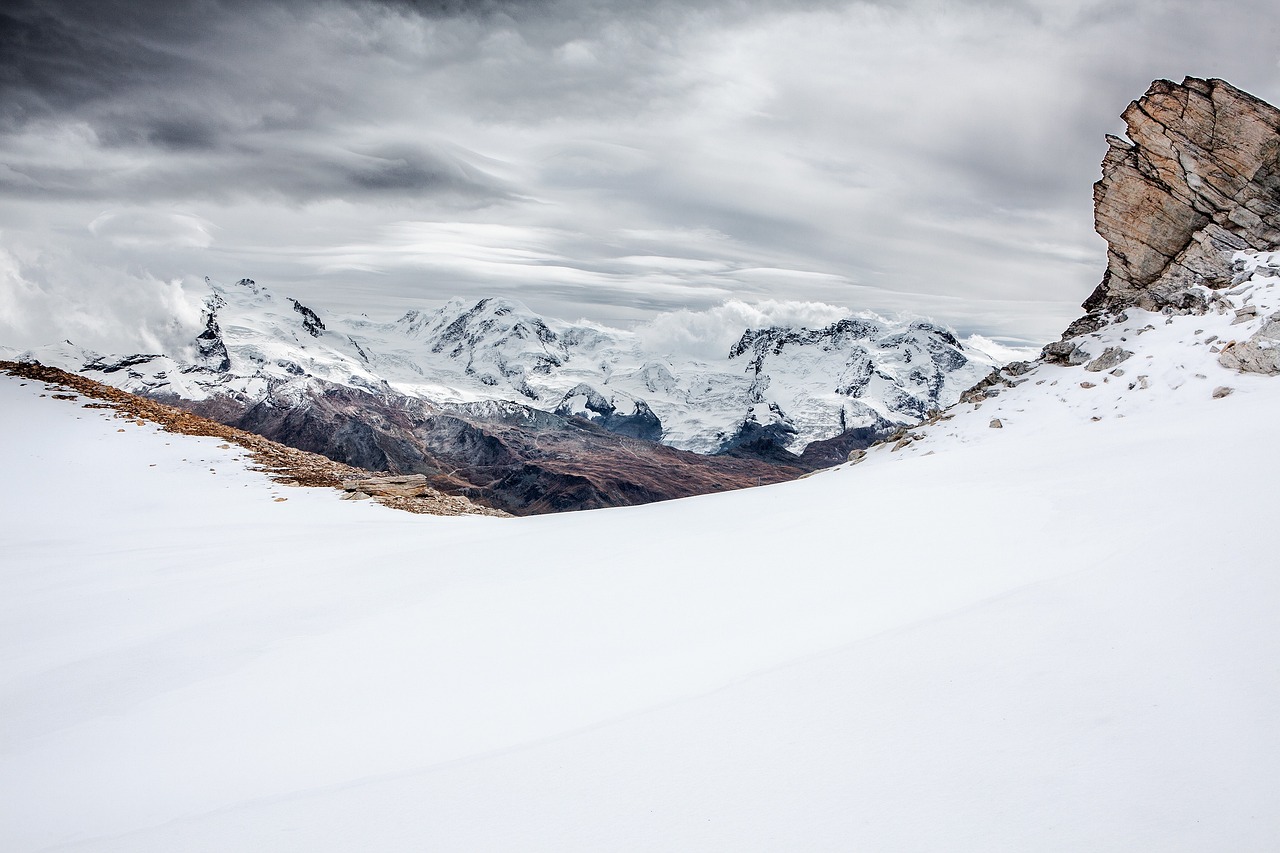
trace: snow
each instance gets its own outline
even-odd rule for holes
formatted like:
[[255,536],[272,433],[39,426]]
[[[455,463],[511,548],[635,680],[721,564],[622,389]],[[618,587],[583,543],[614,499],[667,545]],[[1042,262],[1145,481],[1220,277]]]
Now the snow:
[[[1134,351],[1121,376],[1043,365],[978,408],[966,403],[903,449],[877,448],[862,462],[778,486],[633,508],[518,519],[420,517],[271,483],[213,440],[167,435],[41,395],[43,386],[0,377],[0,460],[11,484],[0,500],[0,835],[8,851],[339,850],[1273,850],[1280,839],[1274,792],[1280,784],[1280,632],[1274,617],[1280,589],[1273,538],[1280,380],[1225,371],[1202,341],[1212,334],[1249,337],[1227,314],[1171,318],[1130,311],[1130,321],[1085,342],[1092,355],[1115,342]],[[1256,279],[1233,299],[1271,305],[1276,279]]]
[[783,421],[796,429],[790,450],[800,453],[809,442],[838,435],[844,424],[871,423],[876,415],[894,423],[915,423],[923,411],[948,405],[998,363],[999,346],[979,338],[977,347],[946,343],[932,325],[866,316],[850,319],[866,328],[864,335],[822,335],[822,330],[769,328],[756,331],[760,346],[732,358],[727,351],[712,359],[648,350],[654,336],[582,322],[575,324],[541,318],[513,299],[486,299],[472,304],[456,298],[435,311],[411,311],[390,324],[321,313],[326,329],[314,337],[303,327],[304,316],[293,302],[248,279],[234,285],[211,284],[208,308],[213,309],[230,360],[230,372],[216,372],[191,353],[171,353],[114,370],[122,356],[101,356],[68,343],[32,350],[30,357],[134,392],[199,400],[223,394],[255,403],[272,393],[284,401],[303,401],[315,380],[416,397],[444,407],[489,401],[514,402],[553,412],[578,387],[592,388],[620,413],[632,413],[642,399],[662,422],[664,444],[711,454],[742,425],[753,405],[765,402],[761,424]]

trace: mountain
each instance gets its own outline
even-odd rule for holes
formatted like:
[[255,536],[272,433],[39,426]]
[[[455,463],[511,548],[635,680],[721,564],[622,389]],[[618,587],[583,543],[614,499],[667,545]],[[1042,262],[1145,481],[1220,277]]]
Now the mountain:
[[[1280,839],[1280,742],[1274,720],[1280,697],[1274,483],[1280,478],[1280,381],[1272,373],[1280,299],[1280,251],[1226,211],[1217,238],[1245,248],[1169,240],[1171,259],[1197,243],[1204,272],[1179,287],[1151,289],[1179,272],[1166,263],[1148,283],[1117,286],[1040,359],[1007,367],[925,422],[805,480],[626,509],[536,518],[425,518],[340,499],[331,489],[283,489],[213,439],[167,434],[47,395],[43,384],[0,376],[0,465],[11,486],[0,493],[0,697],[2,833],[10,850],[131,851],[712,849],[717,850],[1272,850]],[[1143,189],[1120,214],[1150,230],[1161,222],[1140,217],[1156,190]],[[1237,97],[1219,82],[1187,80],[1183,94],[1212,91],[1220,106]],[[1166,136],[1193,138],[1204,112],[1190,107]]]
[[412,311],[389,323],[324,314],[245,278],[231,286],[209,283],[202,330],[185,352],[102,356],[65,343],[20,355],[61,367],[339,461],[374,471],[426,474],[434,487],[519,514],[632,504],[780,481],[844,460],[847,454],[943,408],[992,370],[995,359],[928,321],[894,322],[868,315],[842,320],[824,328],[749,328],[719,361],[679,358],[647,352],[638,333],[584,323],[570,324],[539,317],[512,299],[453,300],[433,312]]

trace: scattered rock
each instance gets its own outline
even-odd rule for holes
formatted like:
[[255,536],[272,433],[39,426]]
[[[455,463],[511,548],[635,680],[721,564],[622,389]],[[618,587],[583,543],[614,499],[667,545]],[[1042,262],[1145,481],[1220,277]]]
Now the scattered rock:
[[1133,353],[1122,348],[1113,346],[1105,349],[1102,354],[1085,365],[1085,371],[1098,372],[1114,368],[1131,357]]
[[1257,315],[1257,309],[1253,306],[1246,306],[1246,307],[1236,310],[1234,319],[1232,321],[1231,325],[1235,325],[1253,320]]
[[867,455],[866,451],[862,449],[854,449],[849,452],[846,461],[850,463],[856,464],[864,460]]
[[1219,363],[1224,367],[1245,372],[1267,375],[1280,375],[1280,311],[1269,317],[1260,329],[1244,342],[1232,342],[1223,347],[1219,355]]
[[1212,397],[1216,399],[1225,397],[1233,393],[1234,389],[1228,386],[1217,386],[1212,393]]
[[1094,383],[1086,381],[1082,381],[1084,382],[1079,383],[1080,387],[1086,389],[1090,389],[1096,387]]
[[1000,418],[992,418],[989,423],[989,428],[995,429],[999,429],[1003,428],[1003,424]]
[[1042,357],[1048,363],[1064,364],[1074,366],[1086,363],[1092,357],[1074,341],[1069,340],[1048,343],[1042,350]]

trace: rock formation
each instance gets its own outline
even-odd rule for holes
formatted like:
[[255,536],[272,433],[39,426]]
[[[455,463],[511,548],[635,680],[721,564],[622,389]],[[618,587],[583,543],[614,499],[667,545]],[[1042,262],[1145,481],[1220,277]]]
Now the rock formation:
[[[1280,246],[1280,110],[1222,81],[1188,77],[1179,85],[1166,80],[1155,81],[1144,96],[1124,110],[1129,140],[1109,136],[1100,179],[1094,186],[1095,229],[1108,243],[1108,265],[1102,281],[1082,305],[1088,313],[1070,325],[1060,340],[1047,345],[1042,354],[1046,361],[1072,365],[1087,364],[1090,370],[1109,370],[1128,357],[1124,350],[1090,353],[1088,336],[1135,308],[1167,315],[1235,310],[1227,296],[1254,274],[1257,262],[1237,253],[1266,252]],[[1271,350],[1280,343],[1280,319],[1257,330],[1248,343],[1225,343],[1220,362],[1225,366],[1253,372],[1280,373],[1280,360]],[[1246,305],[1237,312],[1237,323],[1256,321],[1256,308]]]
[[1156,311],[1171,303],[1180,309],[1187,286],[1202,284],[1214,289],[1230,283],[1223,257],[1241,250],[1262,251],[1280,244],[1280,110],[1220,80],[1187,78],[1179,85],[1160,79],[1123,113],[1131,142],[1108,136],[1109,149],[1102,164],[1103,178],[1094,185],[1096,231],[1108,242],[1108,266],[1101,284],[1083,305],[1090,313],[1134,305]]

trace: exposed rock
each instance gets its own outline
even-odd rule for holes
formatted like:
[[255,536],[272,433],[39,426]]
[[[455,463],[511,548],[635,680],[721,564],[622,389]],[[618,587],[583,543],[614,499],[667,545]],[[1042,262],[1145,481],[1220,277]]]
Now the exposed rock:
[[[731,456],[705,456],[609,432],[580,417],[565,417],[512,402],[486,401],[440,409],[424,401],[374,393],[313,380],[307,406],[297,406],[272,396],[248,406],[223,397],[194,401],[173,398],[172,402],[216,419],[368,471],[387,472],[378,476],[424,475],[432,489],[519,515],[636,504],[791,480],[810,469],[792,455],[787,465]],[[374,494],[379,502],[395,507],[425,498],[400,497],[385,487]],[[405,493],[418,487],[405,485]]]
[[1073,366],[1083,364],[1089,361],[1091,357],[1075,340],[1065,339],[1060,341],[1048,343],[1042,350],[1042,358],[1048,363],[1055,363]]
[[1120,347],[1113,346],[1105,349],[1101,355],[1086,364],[1084,370],[1092,372],[1100,372],[1114,368],[1131,357],[1133,353]]
[[343,481],[342,488],[346,491],[354,493],[363,493],[367,496],[421,497],[431,491],[427,476],[421,474],[395,476],[391,475],[350,479]]
[[232,364],[217,319],[217,310],[225,304],[216,294],[205,301],[203,315],[205,327],[196,339],[198,356],[194,364],[198,367],[216,372],[227,372]]
[[325,329],[325,325],[318,315],[311,309],[294,300],[290,299],[294,310],[302,316],[304,330],[313,337],[319,337]]
[[1096,231],[1108,242],[1108,266],[1102,282],[1083,305],[1092,315],[1135,305],[1155,311],[1167,306],[1182,313],[1204,309],[1205,295],[1189,288],[1219,289],[1230,285],[1229,258],[1236,250],[1259,250],[1280,242],[1280,111],[1223,81],[1187,77],[1180,86],[1166,80],[1156,81],[1142,98],[1130,105],[1123,115],[1131,142],[1109,136],[1102,178],[1094,187]]
[[993,429],[999,429],[1003,428],[1003,424],[1000,418],[992,418],[989,423],[989,427]]
[[1262,327],[1246,341],[1229,343],[1223,348],[1218,357],[1219,363],[1224,367],[1241,371],[1269,375],[1280,375],[1280,311],[1269,317]]
[[556,414],[567,417],[581,417],[613,433],[656,442],[660,441],[663,435],[662,423],[644,400],[636,399],[630,400],[632,411],[629,415],[619,411],[613,402],[589,385],[580,383],[565,394],[555,409]]
[[1217,386],[1212,393],[1212,398],[1216,399],[1225,397],[1233,393],[1234,389],[1228,386]]

